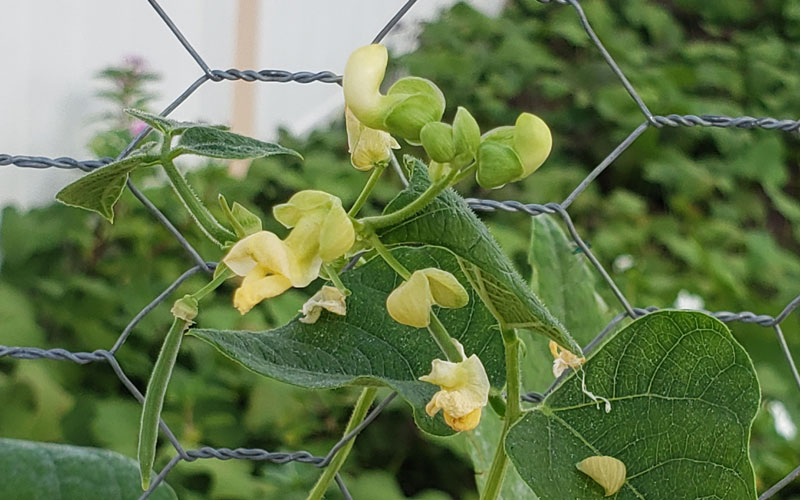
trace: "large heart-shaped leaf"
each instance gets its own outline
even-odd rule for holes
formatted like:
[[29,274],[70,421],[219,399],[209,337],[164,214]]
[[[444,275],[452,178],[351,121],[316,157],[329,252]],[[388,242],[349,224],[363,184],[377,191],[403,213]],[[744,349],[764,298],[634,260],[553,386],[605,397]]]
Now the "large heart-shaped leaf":
[[[447,189],[422,211],[401,223],[381,231],[380,237],[386,244],[403,244],[438,245],[447,248],[456,255],[465,274],[484,302],[504,328],[525,328],[547,336],[573,352],[580,353],[580,348],[564,327],[545,307],[528,286],[505,255],[486,227],[469,208],[463,199],[453,189]],[[426,166],[418,160],[407,157],[406,162],[413,167],[413,173],[409,186],[396,197],[386,208],[386,213],[395,211],[417,198],[430,184]]]
[[136,168],[158,164],[158,157],[153,155],[131,155],[121,160],[111,163],[92,172],[82,177],[64,188],[56,195],[56,199],[64,204],[96,212],[112,222],[114,218],[113,208],[121,195],[129,175]]
[[759,405],[760,391],[751,360],[723,323],[703,313],[683,311],[662,311],[645,316],[619,332],[584,365],[586,389],[608,399],[612,406],[610,413],[599,410],[581,390],[580,372],[574,373],[536,408],[511,429],[505,447],[518,471],[541,498],[603,498],[603,488],[576,469],[575,464],[588,456],[607,455],[621,460],[627,467],[627,481],[613,498],[659,500],[714,498],[736,500],[755,499],[754,473],[749,459],[748,446],[751,424]]
[[[344,317],[324,312],[316,324],[303,324],[296,319],[282,327],[261,333],[194,329],[189,333],[212,344],[224,354],[255,372],[289,383],[310,388],[331,388],[354,384],[364,385],[385,384],[396,390],[414,407],[415,419],[420,427],[431,433],[445,435],[452,432],[443,422],[440,415],[433,419],[425,414],[424,407],[438,387],[418,381],[418,377],[430,372],[431,360],[444,357],[427,331],[398,324],[387,314],[385,302],[388,295],[402,280],[378,257],[362,266],[342,275],[342,281],[353,293],[347,299],[347,313]],[[501,337],[493,317],[475,294],[471,293],[470,302],[466,307],[453,310],[441,309],[437,313],[452,335],[464,345],[467,354],[476,353],[483,362],[492,385],[500,389],[504,383],[504,352]],[[450,271],[465,285],[466,281],[455,257],[448,250],[432,247],[393,249],[393,255],[410,270],[434,267]]]
[[276,144],[264,142],[217,128],[208,126],[194,126],[185,130],[179,139],[177,151],[181,153],[189,153],[212,158],[227,159],[250,159],[282,154],[290,155],[302,158],[300,154],[292,150]]
[[[0,499],[48,500],[137,500],[142,494],[137,463],[132,459],[107,450],[0,438]],[[177,496],[167,484],[163,483],[148,497],[153,500],[177,500]]]

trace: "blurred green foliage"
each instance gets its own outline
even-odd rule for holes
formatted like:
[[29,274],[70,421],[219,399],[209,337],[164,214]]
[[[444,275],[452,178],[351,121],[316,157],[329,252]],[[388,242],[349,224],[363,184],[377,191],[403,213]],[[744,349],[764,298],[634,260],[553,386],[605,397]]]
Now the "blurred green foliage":
[[[707,309],[775,314],[800,291],[800,173],[797,136],[775,131],[667,128],[647,130],[571,207],[570,212],[583,237],[634,306],[672,307],[681,289],[703,297]],[[421,30],[418,50],[398,60],[396,69],[434,80],[448,97],[447,119],[459,104],[468,107],[484,130],[513,122],[520,111],[539,113],[552,128],[555,146],[552,157],[534,176],[496,192],[487,192],[467,181],[458,187],[467,195],[541,203],[563,200],[593,168],[644,119],[581,28],[572,7],[527,0],[510,1],[498,18],[489,18],[460,3]],[[127,192],[118,206],[115,226],[76,209],[54,206],[23,213],[11,208],[4,209],[0,231],[0,344],[90,350],[110,347],[131,317],[191,264],[184,251]],[[597,33],[654,113],[751,115],[795,118],[800,104],[800,0],[729,0],[721,3],[692,0],[586,0],[581,2]],[[165,417],[185,445],[244,446],[324,452],[338,437],[357,394],[350,390],[313,392],[282,385],[247,373],[197,341],[186,341],[166,400]],[[107,447],[133,456],[140,409],[103,364],[0,360],[0,436]],[[360,437],[344,472],[354,494],[367,491],[376,498],[471,498],[474,485],[466,457],[454,440],[426,441],[416,430],[405,406],[397,402]],[[343,125],[339,123],[301,139],[282,134],[278,142],[305,155],[304,163],[286,158],[255,161],[244,181],[231,180],[221,166],[209,166],[189,176],[200,194],[215,208],[218,191],[263,215],[298,189],[321,187],[351,203],[367,176],[349,166]],[[798,465],[800,439],[780,437],[766,408],[769,401],[782,400],[795,422],[800,422],[800,398],[772,330],[734,322],[730,327],[754,359],[765,400],[754,428],[751,450],[761,491]],[[169,479],[182,499],[303,498],[318,472],[304,465],[279,466],[233,461],[200,461],[179,466]],[[231,307],[229,286],[204,307],[198,322],[203,327],[255,329],[282,324],[294,314],[306,295],[296,291],[265,303],[243,318]],[[143,387],[169,321],[169,302],[145,318],[119,353],[120,363],[138,386]],[[210,261],[222,256],[202,238],[158,174],[140,173],[136,181]],[[527,274],[530,220],[523,214],[485,214],[493,232]],[[378,211],[400,186],[396,179],[380,185],[366,210]],[[782,324],[792,350],[800,353],[800,315],[795,313]],[[100,155],[114,154],[120,143],[98,138],[92,147]],[[800,499],[800,486],[792,485],[775,498]],[[602,283],[598,290],[613,312],[620,308]],[[199,287],[204,279],[196,275],[174,297]],[[162,464],[172,451],[162,447]]]

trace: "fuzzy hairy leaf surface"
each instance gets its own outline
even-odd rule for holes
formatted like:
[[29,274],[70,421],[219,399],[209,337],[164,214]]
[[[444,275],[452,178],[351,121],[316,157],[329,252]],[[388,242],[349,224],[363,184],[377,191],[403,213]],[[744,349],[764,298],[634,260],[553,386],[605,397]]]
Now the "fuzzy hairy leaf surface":
[[178,150],[184,153],[194,154],[211,158],[228,159],[249,159],[265,157],[281,154],[295,156],[301,158],[303,157],[297,152],[279,145],[265,142],[214,127],[204,126],[192,126],[183,132],[178,142]]
[[158,161],[157,157],[150,155],[132,155],[95,170],[65,187],[56,195],[56,199],[64,204],[96,212],[106,218],[109,222],[113,222],[114,216],[113,208],[120,197],[130,173],[138,167],[155,165]]
[[[114,452],[101,449],[0,438],[0,498],[39,500],[81,500],[92,499],[115,500],[136,500],[142,494],[137,464],[134,460]],[[177,500],[175,493],[166,483],[162,483],[149,497],[155,500]]]

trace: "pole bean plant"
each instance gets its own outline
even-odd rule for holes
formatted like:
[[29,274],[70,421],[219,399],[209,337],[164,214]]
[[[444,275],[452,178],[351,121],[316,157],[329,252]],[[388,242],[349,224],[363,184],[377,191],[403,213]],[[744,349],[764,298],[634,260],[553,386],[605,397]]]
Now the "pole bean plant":
[[[148,124],[161,137],[128,157],[91,172],[57,194],[63,203],[95,211],[113,222],[115,204],[134,168],[160,167],[202,233],[220,248],[221,261],[208,284],[174,302],[172,322],[147,385],[139,433],[138,458],[143,488],[150,485],[161,411],[176,358],[186,335],[211,344],[228,358],[259,374],[291,384],[319,390],[351,385],[364,387],[344,433],[351,433],[365,417],[380,386],[388,386],[412,406],[415,423],[425,433],[443,437],[463,435],[469,443],[482,499],[511,498],[580,499],[610,496],[620,499],[755,498],[755,480],[747,449],[751,426],[761,395],[750,358],[721,322],[701,312],[662,311],[646,315],[610,335],[586,354],[564,326],[524,281],[483,224],[452,187],[470,175],[484,188],[497,188],[531,176],[548,159],[552,141],[548,126],[534,114],[522,112],[514,123],[484,131],[466,108],[459,106],[451,122],[442,121],[446,98],[432,81],[412,76],[402,77],[381,93],[388,57],[384,46],[370,45],[358,49],[349,57],[343,79],[345,116],[352,166],[365,174],[364,188],[352,206],[345,207],[334,193],[303,189],[273,208],[273,218],[287,229],[281,235],[262,229],[262,221],[242,205],[218,195],[224,219],[214,218],[174,163],[185,154],[231,160],[300,153],[233,133],[222,127],[176,121],[132,109],[128,113]],[[266,332],[203,329],[203,299],[229,279],[238,284],[231,303],[241,314],[291,289],[322,285],[288,324]],[[560,227],[542,218],[533,252],[535,274],[549,284],[579,276],[587,269],[567,270],[559,259],[575,258]],[[546,336],[552,357],[545,362],[552,385],[541,397],[524,397],[521,374],[537,357],[525,352],[520,335]],[[608,322],[586,275],[572,288],[564,288],[564,303],[550,305],[585,318],[598,334]],[[390,165],[410,179],[380,215],[361,217],[360,211]],[[307,498],[321,499],[351,450],[352,441],[340,448]],[[394,159],[400,140],[422,146],[427,158]]]

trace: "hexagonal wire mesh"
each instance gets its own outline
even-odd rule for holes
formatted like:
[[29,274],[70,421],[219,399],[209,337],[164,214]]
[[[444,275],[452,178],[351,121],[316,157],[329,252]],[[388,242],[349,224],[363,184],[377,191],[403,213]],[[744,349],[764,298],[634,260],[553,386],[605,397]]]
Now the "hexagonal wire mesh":
[[[584,349],[588,353],[626,317],[634,319],[655,311],[656,307],[636,308],[631,305],[579,234],[567,210],[571,203],[649,127],[687,127],[756,128],[794,132],[800,130],[800,121],[771,118],[737,117],[706,115],[653,115],[595,33],[578,0],[538,0],[542,3],[554,3],[572,6],[582,26],[596,48],[644,115],[645,121],[634,130],[560,203],[528,204],[517,201],[499,201],[471,198],[466,200],[475,211],[494,211],[523,212],[532,216],[543,214],[556,214],[562,218],[572,237],[619,301],[623,309]],[[107,362],[121,382],[139,402],[143,402],[143,395],[126,375],[115,356],[139,321],[167,298],[180,284],[198,272],[212,273],[217,263],[206,262],[167,218],[128,180],[127,188],[175,238],[195,263],[133,318],[110,349],[99,349],[92,352],[72,352],[59,348],[50,349],[0,346],[0,357],[61,360],[81,364]],[[325,456],[315,456],[306,451],[272,452],[263,449],[202,447],[194,450],[185,450],[166,424],[161,420],[160,429],[176,450],[176,454],[160,472],[140,498],[145,500],[179,462],[210,458],[267,461],[277,464],[300,462],[322,468],[328,465],[336,452],[356,436],[380,414],[397,394],[393,392],[374,408],[360,425],[337,442]],[[310,83],[315,82],[341,84],[341,76],[329,71],[314,72],[293,72],[277,70],[214,70],[209,67],[156,0],[146,0],[202,70],[203,74],[160,113],[167,116],[205,83],[231,80]],[[0,165],[12,165],[25,168],[57,168],[90,171],[127,156],[150,131],[149,127],[138,134],[118,157],[81,161],[66,157],[54,158],[0,154]],[[799,294],[776,317],[748,312],[714,312],[709,314],[724,322],[741,321],[773,329],[794,378],[800,389],[800,376],[786,342],[780,325],[800,304]],[[418,0],[407,0],[371,42],[379,43]],[[758,500],[769,499],[800,474],[800,465],[762,494]],[[546,393],[525,393],[523,401],[540,402],[557,384],[557,379]],[[352,499],[341,476],[337,474],[335,480],[345,498]],[[403,182],[408,184],[400,169],[396,168]]]

